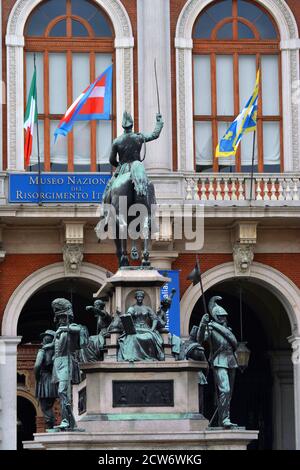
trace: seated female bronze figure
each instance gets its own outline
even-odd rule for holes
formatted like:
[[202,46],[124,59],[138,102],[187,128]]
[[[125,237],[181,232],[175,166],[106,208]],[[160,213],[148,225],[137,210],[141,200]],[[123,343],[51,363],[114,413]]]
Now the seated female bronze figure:
[[132,362],[137,361],[152,361],[157,360],[164,361],[163,341],[161,336],[157,330],[158,319],[155,313],[150,307],[143,305],[144,297],[145,296],[144,291],[138,290],[135,294],[136,303],[129,308],[125,317],[129,315],[131,317],[134,327],[131,334],[126,333],[126,327],[124,332],[119,338],[119,342],[118,361],[128,361]]

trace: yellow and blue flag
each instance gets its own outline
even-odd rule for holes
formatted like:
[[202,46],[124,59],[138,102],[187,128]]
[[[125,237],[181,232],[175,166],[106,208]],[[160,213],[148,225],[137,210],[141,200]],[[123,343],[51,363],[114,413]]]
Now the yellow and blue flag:
[[233,122],[228,129],[218,145],[216,149],[216,158],[222,157],[226,157],[235,156],[240,142],[244,134],[255,131],[257,127],[257,105],[258,101],[259,85],[260,73],[258,69],[256,80],[255,87],[252,95],[248,101],[246,105],[242,111]]

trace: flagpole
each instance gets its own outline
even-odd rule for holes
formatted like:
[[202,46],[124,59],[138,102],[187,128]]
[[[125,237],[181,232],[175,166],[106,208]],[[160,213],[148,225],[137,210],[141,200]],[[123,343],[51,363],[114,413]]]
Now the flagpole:
[[[204,309],[204,314],[207,315],[208,313],[206,302],[205,295],[202,282],[202,275],[200,267],[200,264],[199,259],[197,254],[196,256],[196,261],[198,269],[199,275],[199,280],[203,305]],[[216,409],[213,414],[209,422],[208,427],[210,427],[218,411],[219,405],[217,405]],[[217,402],[217,404],[219,400],[217,387],[216,382],[214,377],[214,385],[215,395]],[[200,344],[199,340],[200,328],[201,321],[198,328],[197,337],[197,342]],[[211,349],[211,345],[210,343],[210,347]],[[209,316],[211,317],[210,313]]]
[[196,258],[199,271],[200,283],[201,292],[203,305],[204,310],[204,314],[207,314],[207,308],[205,296],[202,281],[202,275],[201,273],[199,259],[197,254],[196,257]]
[[37,124],[37,141],[38,161],[38,205],[42,205],[41,200],[41,165],[40,154],[39,135],[39,127],[38,112],[37,93],[37,83],[36,64],[36,53],[34,53],[34,69],[36,76],[36,104]]
[[256,134],[256,130],[254,130],[253,137],[253,145],[252,158],[251,171],[250,188],[250,206],[251,204],[253,193],[253,189],[254,171],[254,166],[255,152]]

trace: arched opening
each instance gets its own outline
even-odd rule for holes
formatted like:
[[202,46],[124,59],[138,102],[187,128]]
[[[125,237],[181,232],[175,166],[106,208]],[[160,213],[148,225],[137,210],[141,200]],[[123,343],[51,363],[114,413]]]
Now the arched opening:
[[[62,16],[66,16],[67,34],[73,31],[68,47],[61,48],[61,39],[69,39],[64,36],[59,36],[65,33],[65,19],[52,18],[56,24],[52,24],[51,35],[43,38],[48,41],[57,40],[58,50],[51,52],[53,61],[68,62],[68,76],[72,75],[74,66],[74,75],[82,65],[81,60],[90,62],[90,71],[92,76],[97,72],[100,53],[107,58],[113,59],[115,76],[119,78],[115,83],[113,106],[114,133],[118,134],[121,128],[123,108],[133,113],[134,107],[133,73],[133,50],[134,42],[131,23],[127,12],[121,0],[91,0],[77,1],[73,0],[73,8],[64,11]],[[36,39],[43,39],[41,36],[29,36],[30,31],[26,30],[26,23],[31,14],[38,14],[36,7],[49,4],[53,10],[58,10],[58,18],[61,9],[70,4],[70,0],[66,1],[56,0],[49,3],[42,0],[17,0],[12,8],[9,16],[6,34],[7,54],[7,60],[10,77],[8,88],[8,115],[10,116],[8,162],[8,168],[24,170],[24,111],[16,105],[16,96],[22,104],[25,100],[23,87],[18,86],[24,79],[24,64],[26,72],[26,78],[30,76],[30,57],[24,61],[24,55],[29,55],[36,51],[37,68],[44,68],[39,56],[41,51],[47,51],[41,45],[36,43]],[[69,144],[75,150],[68,156],[69,170],[85,171],[84,166],[88,167],[88,171],[96,171],[103,157],[103,147],[97,144],[97,136],[103,144],[103,134],[95,133],[91,129],[90,146],[82,145],[85,141],[81,139],[82,133],[77,128],[77,142],[73,141],[73,145]],[[57,153],[61,154],[61,148],[53,152],[52,138],[40,150],[45,169],[55,171],[53,165],[61,165],[65,163]],[[60,119],[61,111],[48,109],[44,99],[44,109],[39,106],[39,120],[44,123],[43,129],[45,137],[52,134],[51,127]],[[77,79],[74,85],[63,98],[71,101],[72,94],[76,92],[77,84],[82,89]],[[44,27],[49,15],[36,27]],[[56,82],[68,82],[57,75]],[[87,54],[95,57],[90,61],[90,57],[84,57],[84,49]],[[56,96],[56,105],[61,106],[61,100]],[[63,58],[63,54],[67,49],[69,58]],[[76,56],[74,62],[70,62],[73,52]],[[43,70],[39,70],[39,76],[43,78]],[[74,49],[74,41],[80,45]],[[29,48],[28,40],[34,44]],[[64,73],[64,67],[60,67],[60,72]],[[64,148],[63,156],[69,150]],[[91,37],[92,29],[96,37]],[[54,101],[50,99],[49,103],[53,105]],[[55,95],[55,85],[52,91]],[[39,79],[39,86],[43,83]],[[24,52],[24,43],[27,47]],[[50,153],[52,157],[52,168],[51,163]],[[51,81],[49,76],[47,82]]]
[[[109,111],[109,119],[94,121],[77,121],[68,139],[58,139],[54,146],[53,134],[66,111],[83,91],[115,61],[114,52],[114,28],[105,11],[95,1],[85,0],[47,0],[38,4],[29,17],[24,30],[25,46],[24,78],[27,98],[30,89],[32,77],[35,69],[38,89],[37,94],[38,118],[41,138],[40,157],[43,171],[74,171],[79,172],[100,171],[100,164],[104,171],[109,170],[108,159],[113,133],[115,110],[115,100],[113,100],[114,106]],[[39,158],[37,144],[35,142],[28,170],[36,172]],[[98,105],[94,108],[93,113],[103,114],[103,109]]]
[[[213,0],[188,0],[183,7],[177,22],[175,43],[176,53],[177,81],[176,88],[177,92],[177,124],[179,129],[178,140],[179,168],[195,171],[194,153],[198,166],[198,170],[207,171],[215,165],[215,172],[218,163],[212,160],[210,147],[214,150],[214,145],[218,138],[218,132],[222,133],[222,120],[225,116],[221,114],[219,122],[215,122],[214,128],[210,133],[210,127],[217,114],[211,114],[211,110],[197,109],[196,103],[197,99],[193,89],[193,60],[195,46],[194,29],[197,18],[212,6],[215,6],[215,18],[222,4],[231,7],[237,4],[236,0],[223,2],[217,2]],[[276,151],[278,165],[278,157],[280,153],[280,164],[284,171],[291,171],[298,168],[298,162],[296,153],[293,149],[291,143],[298,145],[299,133],[291,131],[293,124],[297,127],[298,117],[298,111],[292,99],[293,92],[292,87],[293,80],[299,80],[299,67],[293,67],[299,60],[299,55],[290,48],[283,47],[284,42],[299,38],[296,20],[286,2],[279,2],[275,0],[264,0],[248,1],[237,0],[241,6],[235,29],[242,41],[255,41],[255,35],[248,22],[252,22],[251,15],[254,6],[267,14],[264,18],[266,31],[272,29],[272,21],[278,32],[278,36],[281,40],[277,51],[281,58],[280,72],[277,77],[282,79],[282,88],[285,92],[285,96],[282,102],[282,112],[273,114],[277,129],[282,116],[282,128],[280,132],[284,137],[279,136],[280,143],[283,147],[283,152]],[[264,158],[269,152],[265,145],[265,151],[261,148],[257,161],[260,167],[274,165],[274,153],[272,158]],[[231,35],[231,23],[224,23],[218,31],[220,37],[215,41],[231,42],[228,38],[228,31]],[[244,159],[237,158],[236,165],[236,171],[240,171],[239,166],[247,167],[247,157],[244,151]],[[209,28],[211,23],[203,16],[201,28],[202,34]],[[224,62],[228,59],[223,43],[220,47]],[[222,81],[224,99],[230,99],[230,95],[224,92],[224,85]],[[262,33],[258,46],[264,41],[265,33]],[[209,95],[205,95],[205,102],[210,106]],[[262,131],[268,133],[269,122]],[[202,139],[197,141],[197,136],[201,131]],[[210,76],[205,73],[200,74],[202,78]],[[271,29],[269,21],[265,20],[268,16],[271,20]],[[220,35],[227,36],[227,39],[221,39]],[[203,57],[203,66],[208,58]],[[243,44],[241,51],[246,49]],[[197,79],[199,74],[194,71]],[[236,82],[235,88],[237,92],[238,87]],[[247,51],[251,53],[248,44]],[[214,80],[208,80],[208,85]],[[230,11],[227,15],[232,18]],[[284,162],[281,161],[284,153]],[[235,116],[239,112],[234,111]],[[261,125],[265,119],[261,119]],[[272,79],[276,78],[274,73]]]
[[[294,410],[293,371],[291,359],[291,350],[287,338],[292,334],[288,316],[284,307],[277,297],[265,286],[252,279],[234,279],[220,282],[208,289],[205,293],[207,303],[212,296],[219,295],[223,298],[220,303],[228,313],[228,322],[239,342],[241,338],[241,323],[243,340],[246,341],[251,353],[249,365],[243,374],[238,371],[231,405],[232,421],[249,429],[256,429],[260,431],[258,441],[251,444],[251,448],[268,449],[295,449]],[[208,418],[212,416],[215,408],[214,397],[214,383],[210,372],[208,385],[205,392],[205,413]],[[198,325],[204,312],[202,298],[199,298],[194,307],[190,318],[189,329],[194,325]]]
[[64,297],[72,302],[75,322],[83,324],[87,326],[91,335],[95,330],[95,320],[92,315],[86,312],[85,307],[93,303],[93,295],[99,288],[99,283],[90,280],[78,278],[67,278],[58,280],[44,286],[31,296],[24,306],[19,317],[17,330],[18,335],[22,336],[22,342],[20,347],[25,344],[31,343],[40,344],[39,334],[49,328],[55,329],[51,307],[51,303],[55,298]]
[[17,450],[22,450],[23,448],[22,442],[25,441],[33,440],[33,435],[36,431],[36,411],[34,405],[27,399],[19,395],[17,398]]
[[[94,301],[93,294],[99,289],[100,283],[88,279],[76,278],[66,278],[53,281],[45,285],[38,290],[28,299],[23,308],[19,317],[17,327],[18,334],[23,337],[21,343],[18,347],[17,354],[18,368],[17,366],[18,384],[29,394],[35,397],[35,388],[34,365],[36,356],[41,343],[40,334],[48,329],[52,329],[56,330],[51,305],[52,301],[56,298],[63,297],[71,301],[73,306],[74,322],[87,326],[90,334],[95,334],[96,330],[96,320],[92,314],[86,311],[86,305],[92,305]],[[27,400],[19,400],[18,396],[18,428],[18,448],[20,448],[22,440],[32,440],[34,432],[44,432],[45,428],[45,424],[42,415],[38,418],[38,430],[36,431],[35,416],[30,412],[31,408],[26,404]],[[59,406],[57,400],[54,406],[54,412],[59,423]]]

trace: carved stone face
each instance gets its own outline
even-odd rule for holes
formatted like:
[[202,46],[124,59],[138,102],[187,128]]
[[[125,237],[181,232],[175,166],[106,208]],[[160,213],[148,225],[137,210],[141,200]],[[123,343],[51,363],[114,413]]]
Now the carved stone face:
[[83,259],[83,255],[81,247],[77,245],[65,245],[63,249],[64,262],[67,265],[68,271],[74,272],[77,270]]
[[247,245],[243,246],[239,245],[241,246],[235,246],[234,249],[234,254],[233,252],[235,262],[240,272],[246,272],[251,264],[254,256],[252,247],[251,247]]

